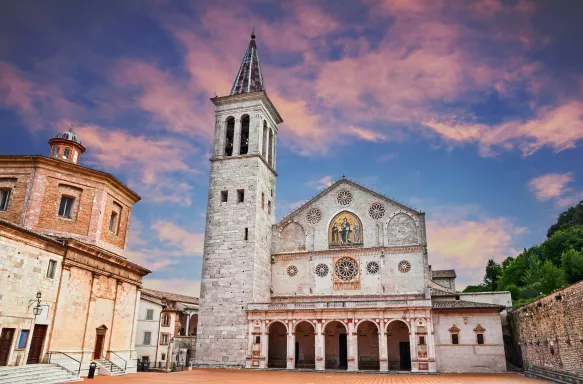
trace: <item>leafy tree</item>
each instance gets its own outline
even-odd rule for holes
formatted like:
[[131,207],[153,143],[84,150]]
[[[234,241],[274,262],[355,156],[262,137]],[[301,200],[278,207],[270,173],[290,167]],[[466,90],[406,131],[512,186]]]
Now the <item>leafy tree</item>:
[[548,260],[547,260],[542,263],[539,272],[539,280],[541,284],[541,290],[543,294],[547,294],[561,287],[565,280],[564,273],[562,269],[556,266]]
[[480,285],[468,285],[462,292],[466,293],[483,292],[487,292],[492,290],[487,286],[482,284]]
[[574,207],[571,207],[562,213],[560,215],[556,223],[554,224],[548,229],[547,236],[549,238],[553,236],[553,234],[559,230],[563,230],[575,226],[583,226],[583,200]]
[[502,290],[510,291],[512,300],[518,300],[520,297],[520,289],[517,285],[513,284],[509,284]]
[[579,251],[571,249],[562,254],[562,268],[564,272],[566,281],[570,284],[574,283],[583,279],[583,251]]
[[486,267],[486,271],[484,279],[484,283],[491,291],[495,290],[497,286],[497,282],[499,278],[502,273],[502,267],[492,259],[489,259]]
[[579,251],[583,249],[583,227],[576,226],[557,231],[548,239],[540,245],[540,248],[543,260],[550,260],[557,266],[561,266],[562,262],[561,258],[563,253],[571,249]]

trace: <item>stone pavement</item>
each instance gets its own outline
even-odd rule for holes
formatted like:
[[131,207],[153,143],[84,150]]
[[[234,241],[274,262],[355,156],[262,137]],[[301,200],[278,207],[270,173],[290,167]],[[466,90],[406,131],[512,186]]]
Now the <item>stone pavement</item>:
[[471,384],[531,383],[535,384],[544,382],[523,377],[517,374],[451,374],[429,375],[399,374],[367,374],[335,373],[325,372],[321,373],[311,372],[263,371],[220,369],[195,369],[188,372],[164,373],[156,373],[152,372],[113,377],[103,376],[98,376],[93,380],[86,379],[86,382],[98,384],[131,383],[149,384],[162,383],[166,384],[183,383],[191,383],[204,384],[208,383],[235,384],[251,383],[256,384],[365,384]]

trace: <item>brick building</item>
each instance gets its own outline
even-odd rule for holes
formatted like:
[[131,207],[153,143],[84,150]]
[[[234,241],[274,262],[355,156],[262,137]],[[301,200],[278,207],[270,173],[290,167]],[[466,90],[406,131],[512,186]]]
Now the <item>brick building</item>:
[[[124,256],[127,246],[132,207],[141,197],[110,174],[81,166],[81,156],[85,150],[78,137],[69,130],[50,140],[50,156],[34,155],[0,155],[0,300],[0,366],[13,366],[42,362],[49,358],[75,371],[80,367],[83,375],[91,361],[99,361],[106,366],[108,360],[129,370],[135,369],[135,328],[142,278],[150,271],[128,261]],[[100,374],[108,374],[110,369],[101,366]]]
[[545,380],[563,380],[559,382],[578,383],[583,382],[583,281],[581,281],[514,310],[508,314],[514,343],[518,346],[518,351],[521,355],[523,366],[528,374]]
[[[275,219],[277,126],[283,120],[265,91],[255,38],[253,34],[229,96],[212,98],[215,107],[215,134],[211,164],[201,287],[200,321],[195,362],[200,367],[296,368],[431,372],[501,372],[506,370],[500,312],[506,306],[489,301],[495,297],[483,296],[473,301],[455,291],[455,270],[432,271],[429,264],[424,214],[344,178],[339,180],[277,223]],[[508,292],[501,302],[509,303]]]

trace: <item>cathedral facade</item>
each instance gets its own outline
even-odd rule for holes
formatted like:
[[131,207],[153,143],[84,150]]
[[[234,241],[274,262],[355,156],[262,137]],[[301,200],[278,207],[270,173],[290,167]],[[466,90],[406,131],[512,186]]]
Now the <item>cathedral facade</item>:
[[230,95],[211,99],[216,107],[215,134],[210,176],[202,276],[196,364],[201,367],[283,368],[325,370],[329,369],[428,372],[502,372],[506,370],[500,312],[511,304],[509,293],[490,293],[470,296],[455,291],[455,270],[432,271],[428,259],[425,214],[366,188],[343,177],[277,223],[275,219],[276,189],[276,140],[281,117],[265,92],[255,38],[253,34]]

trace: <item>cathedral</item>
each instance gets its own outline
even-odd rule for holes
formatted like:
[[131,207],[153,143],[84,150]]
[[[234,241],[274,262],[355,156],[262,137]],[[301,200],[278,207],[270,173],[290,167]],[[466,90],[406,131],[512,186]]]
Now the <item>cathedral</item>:
[[511,305],[509,292],[466,294],[455,291],[455,270],[431,270],[427,248],[425,214],[364,187],[344,177],[279,221],[275,219],[277,165],[276,161],[278,126],[283,120],[265,90],[255,36],[251,40],[229,95],[210,99],[216,107],[213,152],[211,162],[202,273],[199,323],[195,362],[198,367],[231,367],[361,371],[366,370],[424,372],[505,372],[506,368],[502,329],[505,309]]

